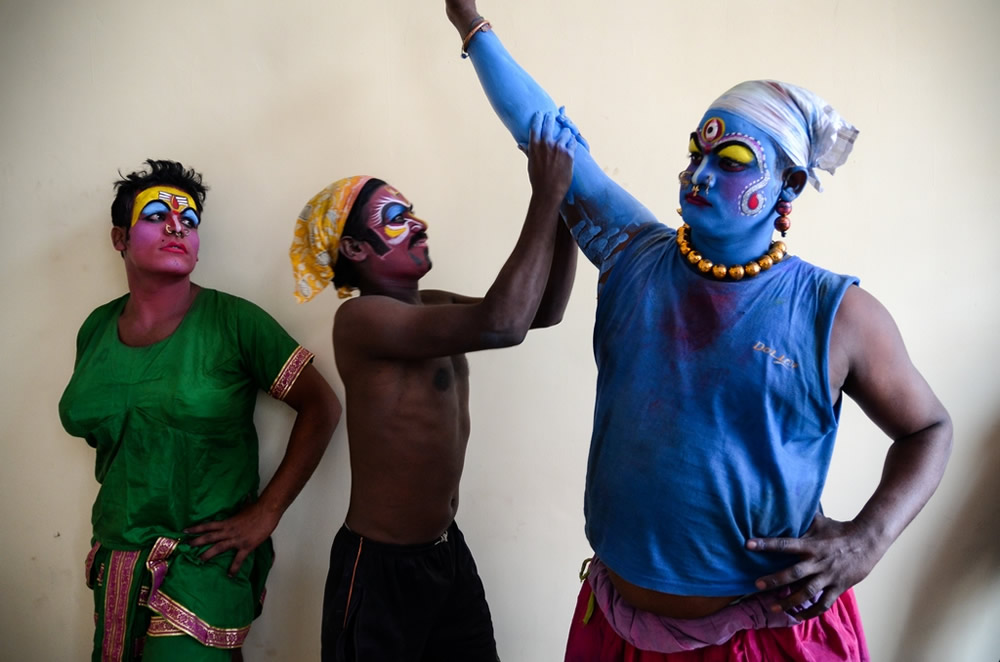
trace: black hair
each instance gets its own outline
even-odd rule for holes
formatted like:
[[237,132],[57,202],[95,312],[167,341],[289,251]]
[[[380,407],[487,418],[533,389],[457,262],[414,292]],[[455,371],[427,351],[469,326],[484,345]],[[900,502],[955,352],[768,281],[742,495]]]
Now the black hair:
[[124,175],[114,183],[115,197],[111,206],[112,225],[129,230],[136,195],[146,188],[157,185],[167,185],[183,190],[197,200],[199,213],[204,207],[204,202],[208,188],[202,181],[202,175],[193,169],[187,169],[180,163],[175,161],[147,159],[145,163],[149,166],[149,170],[140,170]]
[[[383,180],[373,177],[362,186],[352,205],[345,222],[341,237],[349,237],[369,243],[379,255],[385,254],[389,249],[378,235],[369,227],[362,215],[362,211],[376,190],[387,183]],[[360,276],[354,263],[349,259],[339,256],[335,266],[333,282],[336,287],[349,287],[356,288],[360,287]]]

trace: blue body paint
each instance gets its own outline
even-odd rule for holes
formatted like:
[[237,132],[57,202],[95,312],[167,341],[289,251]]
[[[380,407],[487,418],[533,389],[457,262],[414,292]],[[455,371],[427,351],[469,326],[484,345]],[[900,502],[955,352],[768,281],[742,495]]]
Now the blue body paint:
[[658,222],[651,212],[623,188],[606,175],[590,154],[588,144],[553,100],[508,53],[494,32],[480,32],[471,42],[468,51],[484,91],[494,110],[519,145],[528,145],[531,116],[536,112],[552,112],[560,115],[560,123],[572,129],[583,149],[578,149],[575,154],[573,180],[561,212],[573,236],[588,259],[601,270],[601,283],[614,262],[616,249],[622,248],[642,225]]
[[[584,149],[576,151],[572,184],[561,211],[572,235],[590,261],[600,268],[602,284],[620,251],[643,225],[660,223],[647,208],[604,173],[590,153],[587,143],[553,100],[508,53],[495,32],[479,32],[471,41],[468,51],[484,91],[495,112],[520,146],[527,145],[531,117],[536,112],[558,112],[562,125],[571,127]],[[726,111],[710,108],[699,126],[711,132],[701,137],[709,139],[712,148],[731,141],[749,146],[758,159],[745,175],[728,171],[724,164],[721,170],[712,149],[706,153],[703,168],[689,166],[681,175],[680,201],[685,221],[691,225],[698,248],[714,260],[728,264],[740,264],[757,258],[767,250],[773,234],[773,221],[777,214],[774,208],[779,199],[790,201],[799,194],[788,185],[779,168],[778,148],[768,135],[746,119]],[[701,195],[711,200],[710,207],[693,206],[685,199],[698,184]],[[710,126],[706,125],[714,116],[725,121]]]
[[[782,191],[783,183],[778,167],[778,149],[772,140],[747,120],[727,111],[709,109],[705,114],[693,139],[697,141],[699,150],[680,177],[679,201],[685,222],[692,228],[698,250],[715,261],[730,265],[743,264],[765,253],[773,236],[774,208]],[[753,162],[746,164],[735,163],[720,154],[723,148],[733,144],[745,146],[754,156]],[[705,130],[717,123],[721,128],[719,134],[706,139]],[[692,195],[702,204],[692,204]],[[750,200],[753,196],[755,208],[750,208]],[[699,193],[693,194],[694,187],[699,187]]]

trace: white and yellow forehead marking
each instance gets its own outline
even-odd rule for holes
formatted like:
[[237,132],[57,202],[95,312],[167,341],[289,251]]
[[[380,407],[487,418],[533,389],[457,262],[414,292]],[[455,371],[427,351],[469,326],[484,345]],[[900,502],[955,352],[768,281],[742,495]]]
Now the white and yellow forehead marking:
[[130,226],[134,226],[138,220],[143,209],[151,202],[155,200],[163,201],[171,210],[180,213],[189,208],[198,210],[197,203],[191,199],[188,193],[175,187],[167,186],[155,186],[145,189],[137,194],[133,205],[132,216]]

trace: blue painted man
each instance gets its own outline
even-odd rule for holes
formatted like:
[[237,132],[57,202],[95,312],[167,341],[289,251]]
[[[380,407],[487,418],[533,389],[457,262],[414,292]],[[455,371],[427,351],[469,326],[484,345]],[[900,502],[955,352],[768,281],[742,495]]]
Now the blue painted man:
[[[848,156],[858,132],[819,97],[802,88],[770,80],[738,84],[711,104],[688,138],[690,161],[680,175],[681,228],[671,230],[602,171],[581,139],[562,216],[583,252],[599,270],[594,349],[598,367],[598,387],[585,493],[586,535],[595,552],[570,629],[566,660],[865,660],[869,658],[851,586],[862,580],[935,491],[951,449],[950,417],[908,357],[899,332],[887,310],[851,277],[834,274],[789,255],[773,233],[788,230],[792,202],[810,182],[819,190],[818,170],[833,172]],[[509,54],[471,0],[447,0],[447,15],[459,33],[491,105],[520,145],[525,143],[530,115],[557,109],[552,100]],[[841,522],[823,516],[819,503],[834,445],[843,393],[852,398],[891,439],[880,484],[854,519]]]

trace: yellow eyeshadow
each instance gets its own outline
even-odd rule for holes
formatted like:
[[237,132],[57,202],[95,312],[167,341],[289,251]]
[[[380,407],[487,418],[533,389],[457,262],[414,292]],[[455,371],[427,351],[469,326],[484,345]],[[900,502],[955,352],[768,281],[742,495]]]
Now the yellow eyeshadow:
[[388,225],[384,226],[383,230],[388,237],[394,238],[404,233],[408,229],[406,225],[404,224],[398,228],[394,228]]
[[755,157],[751,150],[741,145],[729,145],[718,152],[719,158],[727,158],[742,164],[748,164],[753,162]]
[[700,154],[701,152],[697,144],[692,137],[689,142],[689,152],[693,154]]

